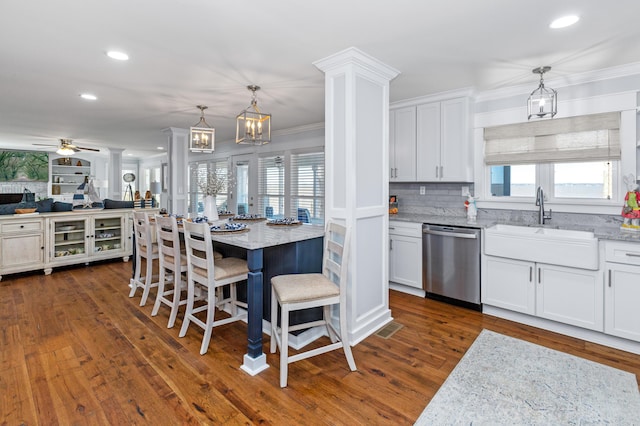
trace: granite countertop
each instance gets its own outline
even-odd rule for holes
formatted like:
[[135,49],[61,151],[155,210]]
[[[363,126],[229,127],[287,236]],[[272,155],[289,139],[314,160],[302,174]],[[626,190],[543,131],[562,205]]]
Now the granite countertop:
[[[304,224],[295,226],[275,226],[267,225],[266,219],[259,221],[236,221],[236,223],[246,223],[249,232],[235,233],[212,233],[212,240],[216,242],[224,243],[251,250],[281,245],[289,243],[312,239],[324,236],[324,227],[319,225]],[[211,223],[215,225],[223,225],[227,220],[220,220]]]
[[410,213],[399,213],[397,214],[389,215],[389,220],[408,222],[423,223],[482,229],[492,226],[499,223],[504,224],[524,226],[541,226],[562,229],[586,231],[593,232],[598,239],[622,241],[640,242],[640,232],[624,230],[622,230],[618,224],[612,223],[599,224],[561,223],[550,223],[543,225],[534,224],[491,218],[479,218],[474,222],[469,222],[465,216],[452,216],[428,214]]

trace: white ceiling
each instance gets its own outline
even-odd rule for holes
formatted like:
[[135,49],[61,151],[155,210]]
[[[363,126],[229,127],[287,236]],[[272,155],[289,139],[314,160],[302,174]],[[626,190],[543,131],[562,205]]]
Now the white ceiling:
[[[324,76],[312,63],[349,47],[354,46],[402,72],[390,85],[391,102],[464,87],[483,91],[524,84],[536,87],[538,78],[530,70],[541,65],[553,66],[546,80],[640,61],[640,2],[636,0],[565,0],[550,2],[505,0],[389,1],[324,0],[315,2],[295,0],[256,1],[172,0],[3,0],[0,4],[0,147],[35,150],[33,143],[57,143],[57,138],[71,138],[78,146],[123,148],[135,156],[148,155],[166,143],[161,130],[168,127],[187,128],[199,121],[198,103],[207,105],[206,120],[216,128],[216,143],[228,143],[235,135],[235,116],[251,102],[247,84],[259,84],[258,103],[262,110],[271,113],[273,131],[324,121]],[[554,18],[573,12],[582,18],[575,26],[554,31],[547,27]],[[131,57],[128,62],[117,62],[104,55],[109,49],[125,50]],[[78,96],[84,91],[96,94],[98,101],[85,101]]]

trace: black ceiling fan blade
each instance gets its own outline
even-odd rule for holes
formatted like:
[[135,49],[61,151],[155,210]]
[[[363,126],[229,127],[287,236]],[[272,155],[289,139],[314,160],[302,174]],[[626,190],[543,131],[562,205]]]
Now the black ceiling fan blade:
[[32,143],[32,145],[39,146],[53,147],[57,147],[59,145],[50,144],[34,143]]
[[74,147],[77,148],[79,150],[89,151],[100,152],[100,150],[98,149],[93,148],[89,148],[77,146]]

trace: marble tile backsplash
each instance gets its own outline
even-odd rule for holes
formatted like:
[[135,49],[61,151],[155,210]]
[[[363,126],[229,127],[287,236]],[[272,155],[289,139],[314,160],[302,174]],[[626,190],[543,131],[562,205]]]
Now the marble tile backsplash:
[[[412,214],[424,214],[447,215],[457,217],[462,217],[466,215],[464,204],[466,197],[461,195],[462,186],[468,186],[473,194],[473,184],[465,183],[389,183],[389,195],[398,195],[399,211]],[[425,195],[420,195],[420,189],[423,185],[425,188]]]
[[[389,195],[398,195],[398,208],[401,213],[436,215],[455,217],[466,217],[466,212],[464,205],[465,197],[461,195],[463,186],[468,186],[472,195],[474,191],[474,185],[469,183],[389,183]],[[623,218],[618,215],[607,215],[554,212],[548,225],[555,226],[573,226],[577,224],[587,227],[620,227]],[[536,224],[538,220],[538,213],[533,205],[531,210],[478,209],[478,219],[494,220],[498,222],[530,224]],[[421,186],[425,186],[425,194],[421,196],[420,191]]]
[[21,182],[17,181],[15,182],[6,182],[0,183],[0,192],[5,194],[10,193],[22,193],[25,188],[34,193],[37,201],[40,198],[47,198],[48,190],[48,182]]

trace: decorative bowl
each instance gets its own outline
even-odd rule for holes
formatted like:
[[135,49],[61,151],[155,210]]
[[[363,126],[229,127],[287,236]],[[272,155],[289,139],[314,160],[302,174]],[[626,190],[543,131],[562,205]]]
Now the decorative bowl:
[[37,208],[32,208],[18,209],[19,208],[15,209],[15,211],[16,214],[25,214],[32,213],[36,212]]

